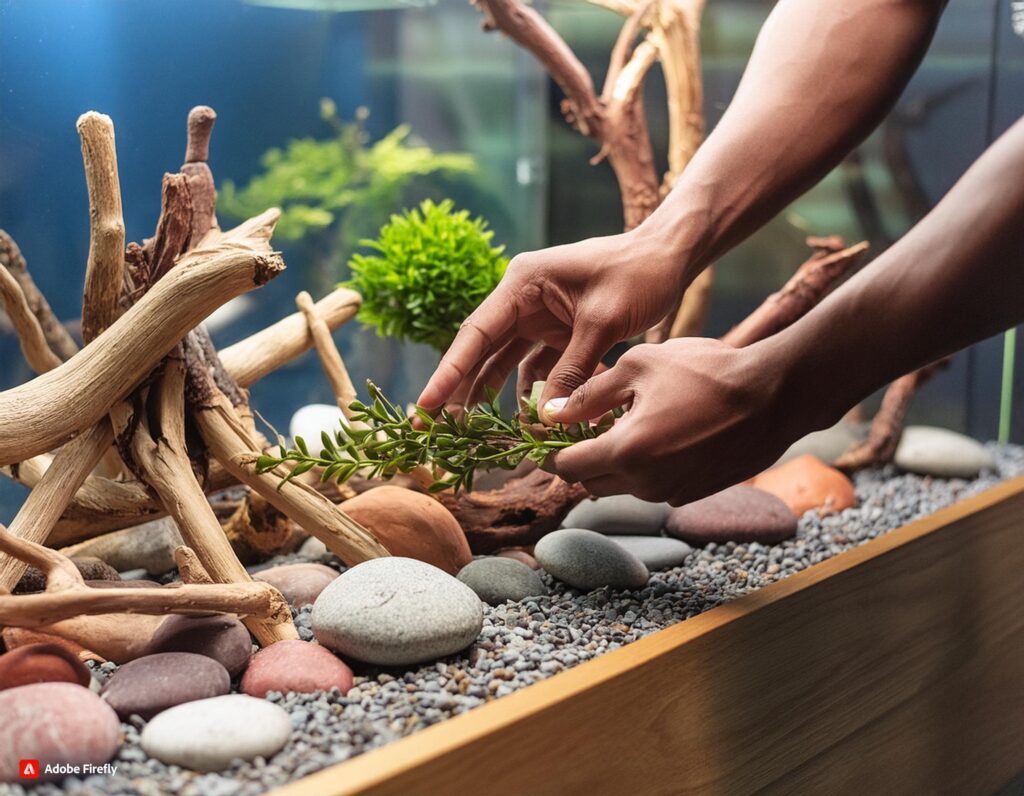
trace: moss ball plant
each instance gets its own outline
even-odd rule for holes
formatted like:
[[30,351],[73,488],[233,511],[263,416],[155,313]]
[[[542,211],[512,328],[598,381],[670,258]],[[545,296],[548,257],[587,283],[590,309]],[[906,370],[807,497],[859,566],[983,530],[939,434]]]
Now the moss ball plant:
[[463,321],[496,286],[504,273],[508,260],[502,254],[504,247],[491,245],[493,233],[482,218],[471,218],[467,210],[455,210],[450,199],[437,204],[427,199],[417,208],[392,216],[390,222],[383,226],[377,239],[361,241],[372,252],[354,255],[348,262],[353,276],[345,285],[361,293],[364,300],[358,318],[364,323],[375,327],[380,335],[427,344],[442,352],[448,348]]

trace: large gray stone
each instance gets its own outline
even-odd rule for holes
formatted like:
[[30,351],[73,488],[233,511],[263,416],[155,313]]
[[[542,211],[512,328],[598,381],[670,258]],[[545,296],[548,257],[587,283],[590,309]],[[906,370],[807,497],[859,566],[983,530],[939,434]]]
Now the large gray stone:
[[942,428],[923,426],[908,426],[904,430],[895,454],[895,464],[900,468],[924,475],[929,475],[942,478],[957,478],[974,479],[982,470],[994,469],[996,465],[993,456],[977,441],[964,435]]
[[543,537],[535,547],[535,556],[543,568],[555,577],[576,588],[588,591],[606,586],[617,589],[638,589],[646,585],[649,577],[648,569],[636,555],[602,534],[590,530],[573,528],[555,531]]
[[647,536],[609,535],[607,538],[615,542],[638,557],[651,572],[681,565],[693,550],[688,544],[677,539],[664,537]]
[[630,495],[615,495],[584,501],[573,508],[562,523],[562,528],[582,528],[605,534],[657,535],[663,526],[670,509],[668,503],[655,503],[644,501]]
[[498,605],[508,600],[516,602],[532,596],[546,595],[549,591],[540,576],[526,564],[510,558],[496,557],[487,557],[474,560],[461,569],[456,577],[471,588],[483,601],[493,605]]
[[311,617],[313,632],[320,643],[342,655],[378,665],[407,665],[437,659],[462,650],[474,641],[482,628],[483,608],[479,597],[467,586],[433,565],[404,557],[389,557],[367,561],[344,572],[327,587],[316,600]]
[[292,732],[291,718],[285,710],[271,702],[241,694],[230,694],[178,705],[157,715],[144,729],[140,739],[143,751],[166,764],[203,772],[225,769],[233,759],[251,760],[258,756],[268,758],[277,753],[287,742]]
[[170,518],[163,518],[88,540],[69,549],[74,556],[89,556],[101,559],[118,571],[143,569],[152,575],[159,575],[175,569],[174,550],[183,543],[177,524]]

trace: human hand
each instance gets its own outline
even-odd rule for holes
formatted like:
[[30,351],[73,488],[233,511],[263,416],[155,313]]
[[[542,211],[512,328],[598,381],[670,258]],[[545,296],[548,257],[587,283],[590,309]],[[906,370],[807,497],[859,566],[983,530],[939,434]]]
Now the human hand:
[[792,390],[777,346],[768,341],[737,349],[713,339],[687,338],[631,348],[611,369],[588,380],[566,398],[556,399],[548,406],[548,416],[561,423],[573,423],[595,418],[619,406],[629,409],[605,434],[553,453],[543,467],[568,481],[581,482],[593,496],[628,493],[643,499],[681,505],[745,480],[770,466],[793,440],[820,422],[817,412],[801,412],[784,392]]
[[529,380],[548,378],[541,405],[551,398],[567,395],[592,376],[601,359],[615,343],[641,333],[660,321],[675,305],[684,287],[680,264],[663,241],[638,229],[624,234],[598,238],[519,255],[512,260],[501,283],[464,324],[416,403],[430,411],[446,404],[455,410],[480,400],[486,387],[499,388],[522,360]]

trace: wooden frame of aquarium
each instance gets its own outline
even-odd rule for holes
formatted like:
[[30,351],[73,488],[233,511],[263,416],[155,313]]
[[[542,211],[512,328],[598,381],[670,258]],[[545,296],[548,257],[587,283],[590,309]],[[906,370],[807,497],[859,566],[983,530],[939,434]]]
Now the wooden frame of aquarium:
[[339,794],[485,794],[517,796],[542,794],[839,793],[990,793],[1024,770],[1024,478],[1015,479],[745,596],[482,707],[278,790],[288,796]]

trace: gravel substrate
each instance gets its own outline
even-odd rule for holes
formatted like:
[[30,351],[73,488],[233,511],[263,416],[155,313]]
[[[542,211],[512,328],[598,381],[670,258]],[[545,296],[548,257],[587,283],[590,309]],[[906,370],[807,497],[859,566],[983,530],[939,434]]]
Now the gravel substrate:
[[[990,445],[1000,470],[973,481],[932,479],[885,470],[859,473],[855,479],[859,506],[825,518],[805,514],[796,537],[776,546],[713,544],[694,552],[683,566],[654,573],[647,587],[637,592],[596,591],[584,595],[544,575],[552,591],[547,597],[485,609],[484,628],[476,644],[466,653],[407,672],[356,667],[356,685],[344,698],[338,693],[268,695],[291,713],[295,732],[286,747],[271,759],[238,764],[223,773],[200,775],[149,759],[138,745],[141,722],[123,724],[125,743],[116,759],[116,775],[64,780],[63,787],[47,783],[30,789],[0,785],[0,794],[181,794],[185,796],[229,796],[260,793],[372,749],[500,697],[798,571],[1024,472],[1024,447]],[[310,640],[310,607],[295,616],[301,637]],[[104,681],[114,667],[109,663],[93,671]]]

